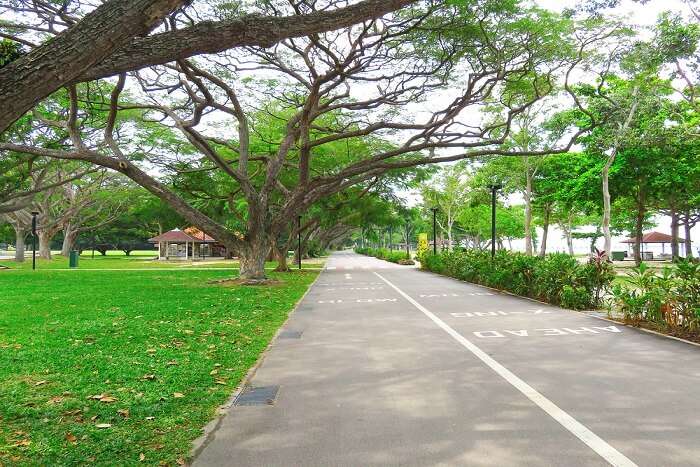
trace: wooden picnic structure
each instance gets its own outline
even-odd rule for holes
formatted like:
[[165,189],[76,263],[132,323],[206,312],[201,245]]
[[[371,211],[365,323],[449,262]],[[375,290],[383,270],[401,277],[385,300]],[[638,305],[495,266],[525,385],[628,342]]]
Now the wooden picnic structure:
[[[665,248],[666,243],[670,245],[673,243],[673,237],[670,235],[656,231],[653,231],[643,234],[640,245],[640,254],[643,260],[650,260],[654,259],[652,251],[645,251],[645,245],[654,244],[661,244],[662,251],[660,259],[670,259],[670,252],[666,255]],[[679,237],[677,241],[679,245],[679,254],[686,257],[688,253],[685,249],[685,239]],[[635,245],[636,239],[632,237],[621,241],[621,243],[625,243],[628,247],[628,251],[630,251],[631,245]],[[682,250],[684,254],[680,254]]]
[[196,260],[211,257],[225,258],[230,256],[226,247],[215,239],[204,232],[194,227],[189,227],[183,230],[176,228],[148,240],[151,243],[158,244],[158,258],[161,260]]

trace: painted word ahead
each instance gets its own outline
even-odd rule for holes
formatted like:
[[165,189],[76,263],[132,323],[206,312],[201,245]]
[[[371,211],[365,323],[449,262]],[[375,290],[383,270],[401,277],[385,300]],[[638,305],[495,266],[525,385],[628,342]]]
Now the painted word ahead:
[[478,331],[473,333],[476,337],[484,339],[515,337],[529,337],[552,336],[590,335],[613,333],[620,333],[623,331],[615,326],[594,326],[592,327],[562,328],[540,328],[532,330],[498,330]]
[[551,312],[546,310],[540,309],[531,309],[526,311],[505,311],[497,310],[499,311],[477,312],[458,312],[450,313],[452,317],[459,318],[486,317],[511,316],[514,315],[533,315],[550,314]]

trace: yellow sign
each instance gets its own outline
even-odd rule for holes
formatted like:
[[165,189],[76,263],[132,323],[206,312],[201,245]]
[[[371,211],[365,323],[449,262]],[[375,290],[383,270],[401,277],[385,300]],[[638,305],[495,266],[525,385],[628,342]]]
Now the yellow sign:
[[429,247],[428,238],[428,234],[426,233],[419,233],[418,236],[418,252],[416,252],[420,255],[423,252],[427,251]]

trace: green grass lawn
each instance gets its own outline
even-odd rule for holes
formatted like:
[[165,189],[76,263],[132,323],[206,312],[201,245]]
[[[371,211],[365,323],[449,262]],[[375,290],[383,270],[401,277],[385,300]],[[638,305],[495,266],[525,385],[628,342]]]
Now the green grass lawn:
[[[79,270],[109,269],[185,269],[189,268],[234,269],[239,268],[239,262],[234,260],[180,261],[176,260],[170,261],[156,261],[155,256],[142,254],[129,256],[115,252],[104,256],[98,254],[93,257],[90,253],[83,254],[79,260]],[[58,255],[54,255],[52,261],[37,258],[37,269],[41,270],[52,269],[68,269],[68,258]],[[18,263],[13,260],[0,260],[0,265],[15,269],[28,270],[32,268],[32,258],[27,258],[24,262]],[[302,268],[321,268],[324,262],[324,258],[315,258],[302,260]],[[277,262],[266,262],[266,268],[271,269],[276,268]],[[289,267],[296,268],[296,264],[292,264],[290,257]]]
[[213,285],[207,281],[231,276],[231,271],[101,271],[97,272],[0,270],[0,465],[91,465],[176,464],[187,457],[191,441],[201,435],[201,428],[214,416],[216,408],[226,401],[316,276],[315,270],[283,274],[269,273],[284,283],[261,287]]

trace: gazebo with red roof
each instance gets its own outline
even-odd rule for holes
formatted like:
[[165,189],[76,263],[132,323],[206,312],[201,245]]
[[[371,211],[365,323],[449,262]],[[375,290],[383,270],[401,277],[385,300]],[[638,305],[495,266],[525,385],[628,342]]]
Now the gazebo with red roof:
[[[667,234],[656,231],[652,231],[647,233],[642,236],[640,248],[640,255],[642,251],[645,244],[662,244],[662,254],[666,253],[664,250],[665,244],[672,244],[673,240],[672,236]],[[632,244],[636,242],[636,238],[627,238],[629,239],[622,240],[621,243]],[[679,237],[677,240],[678,244],[684,245],[684,239]]]
[[173,259],[182,260],[210,257],[227,257],[226,248],[215,239],[204,232],[194,227],[190,227],[182,230],[176,228],[150,239],[149,243],[158,243],[159,259],[168,260]]

